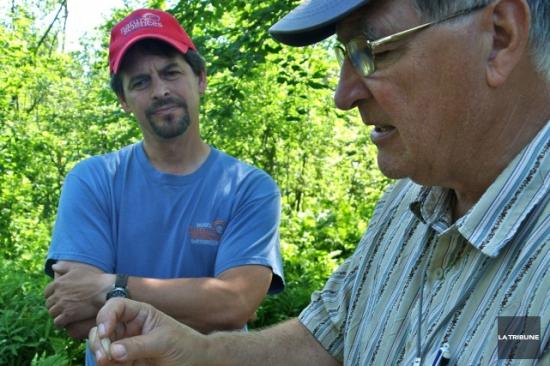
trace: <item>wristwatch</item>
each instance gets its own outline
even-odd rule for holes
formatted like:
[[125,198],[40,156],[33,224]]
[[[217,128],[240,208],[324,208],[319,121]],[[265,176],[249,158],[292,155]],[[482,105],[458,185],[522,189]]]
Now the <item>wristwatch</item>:
[[128,275],[126,274],[117,274],[116,277],[115,284],[114,284],[112,289],[108,292],[106,296],[106,300],[109,300],[110,298],[117,297],[129,298],[128,288],[127,290]]

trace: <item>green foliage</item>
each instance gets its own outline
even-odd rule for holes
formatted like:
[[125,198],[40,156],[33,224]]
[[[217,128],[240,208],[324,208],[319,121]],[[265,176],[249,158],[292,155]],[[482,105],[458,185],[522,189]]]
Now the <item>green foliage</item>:
[[42,293],[43,288],[47,282],[45,277],[39,273],[26,273],[22,271],[13,271],[18,267],[16,263],[0,259],[0,281],[2,288],[0,292],[0,365],[10,366],[15,365],[46,365],[64,365],[81,363],[83,348],[78,342],[68,340],[65,334],[55,329],[45,308]]
[[250,324],[251,328],[261,328],[297,316],[308,303],[311,295],[314,291],[319,289],[331,273],[336,267],[337,261],[335,260],[336,252],[329,253],[310,247],[299,247],[298,245],[282,244],[282,251],[284,260],[286,287],[282,293],[276,295],[267,297],[258,310],[256,320]]
[[[354,114],[338,112],[333,106],[332,95],[336,82],[336,64],[325,44],[304,48],[289,48],[276,43],[268,35],[266,29],[299,1],[228,0],[220,1],[190,0],[180,2],[171,10],[192,36],[208,63],[208,89],[202,105],[201,130],[206,142],[267,171],[278,183],[282,196],[281,242],[287,286],[285,292],[265,299],[251,327],[263,327],[297,315],[308,304],[311,293],[321,287],[334,268],[352,253],[367,225],[375,204],[388,182],[376,169],[374,148],[369,144],[366,128]],[[110,27],[128,13],[128,9],[119,10],[99,29],[104,48],[97,50],[87,46],[82,53],[65,54],[57,51],[58,41],[53,33],[42,40],[45,31],[36,29],[34,16],[23,6],[14,8],[10,19],[0,24],[0,139],[0,365],[82,365],[83,345],[54,329],[43,303],[42,292],[48,280],[43,274],[43,266],[63,179],[74,164],[87,156],[113,151],[140,138],[139,130],[133,120],[122,111],[108,86],[107,43]],[[58,8],[58,2],[22,1],[26,5],[50,10]],[[151,0],[157,6],[163,5],[163,0]]]

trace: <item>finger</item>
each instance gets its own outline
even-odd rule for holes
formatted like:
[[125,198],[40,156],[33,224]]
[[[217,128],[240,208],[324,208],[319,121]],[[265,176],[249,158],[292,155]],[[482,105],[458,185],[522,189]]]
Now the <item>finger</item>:
[[99,328],[100,330],[99,335],[102,337],[111,335],[115,330],[118,322],[126,323],[130,322],[138,316],[141,310],[147,309],[148,305],[143,303],[139,303],[131,300],[119,298],[113,298],[106,303],[100,310],[97,315],[96,319],[97,325],[102,324],[103,326]]
[[88,337],[89,345],[92,350],[95,350],[95,347],[97,339],[97,327],[92,327],[89,332]]
[[92,353],[93,353],[98,365],[108,365],[111,359],[110,354],[110,341],[107,337],[103,339],[99,338],[98,331],[97,327],[93,327],[90,331],[88,337],[88,344]]
[[[86,318],[80,318],[86,314],[84,313],[77,313],[68,309],[64,308],[60,305],[54,305],[49,311],[50,314],[54,321],[55,326],[60,327],[65,327],[70,324],[81,321],[86,320]],[[92,323],[95,325],[95,322]]]
[[51,296],[46,299],[45,304],[46,308],[49,309],[56,304],[56,302],[57,298],[52,296]]
[[61,314],[55,317],[54,320],[54,325],[59,328],[63,328],[69,323],[63,313],[61,313]]
[[63,275],[63,274],[67,273],[70,267],[66,263],[62,263],[58,262],[53,265],[52,266],[52,270],[59,275]]
[[57,305],[54,305],[48,309],[48,312],[52,318],[53,319],[55,320],[61,313],[62,315],[62,310],[61,306]]
[[44,296],[45,298],[49,298],[54,292],[54,283],[52,280],[46,287],[44,291]]
[[161,356],[160,353],[163,347],[158,344],[158,336],[150,335],[143,335],[124,339],[111,344],[110,353],[113,360],[120,362],[127,362],[140,359],[155,358]]
[[88,344],[90,348],[90,349],[97,359],[99,354],[105,354],[105,352],[102,347],[99,340],[97,327],[93,327],[90,331],[88,335]]

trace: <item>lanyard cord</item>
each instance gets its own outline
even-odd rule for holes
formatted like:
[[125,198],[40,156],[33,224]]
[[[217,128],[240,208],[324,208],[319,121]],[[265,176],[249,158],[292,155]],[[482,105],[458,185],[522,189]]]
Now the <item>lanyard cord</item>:
[[[421,275],[421,279],[419,293],[419,298],[417,330],[417,356],[415,361],[415,365],[421,365],[422,361],[421,333],[422,329],[422,321],[423,303],[425,279],[426,274],[429,263],[435,249],[435,244],[430,250],[429,254],[425,263],[422,269]],[[428,240],[432,229],[433,222],[428,224],[428,225],[421,243],[428,244]]]
[[[450,319],[459,308],[463,306],[473,290],[480,280],[483,273],[482,269],[486,263],[488,259],[487,257],[480,257],[474,268],[477,269],[473,278],[470,282],[467,288],[463,293],[455,305],[439,323],[425,343],[424,348],[422,350],[421,341],[422,320],[424,289],[426,274],[429,264],[431,258],[435,249],[436,245],[435,243],[431,250],[426,262],[423,267],[421,275],[421,285],[419,291],[419,305],[417,333],[417,356],[415,360],[415,365],[422,365],[425,356],[429,346],[435,336],[443,326],[447,324]],[[423,238],[423,243],[427,242],[431,228],[433,223],[430,223]]]

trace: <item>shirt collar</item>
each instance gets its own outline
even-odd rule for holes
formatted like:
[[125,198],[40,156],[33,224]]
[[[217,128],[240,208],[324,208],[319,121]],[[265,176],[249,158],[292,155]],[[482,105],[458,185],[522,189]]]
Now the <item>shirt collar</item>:
[[452,213],[451,209],[454,198],[454,193],[449,189],[435,186],[433,187],[421,187],[416,200],[410,204],[410,208],[420,221],[431,226],[438,234],[440,234],[451,226],[452,218]]
[[513,160],[503,171],[472,208],[452,226],[451,221],[451,209],[455,196],[452,190],[440,187],[422,187],[416,199],[410,206],[411,210],[422,222],[430,224],[434,230],[440,234],[453,226],[473,246],[490,257],[496,257],[500,252],[513,238],[526,218],[550,191],[550,121],[545,126],[536,136]]

